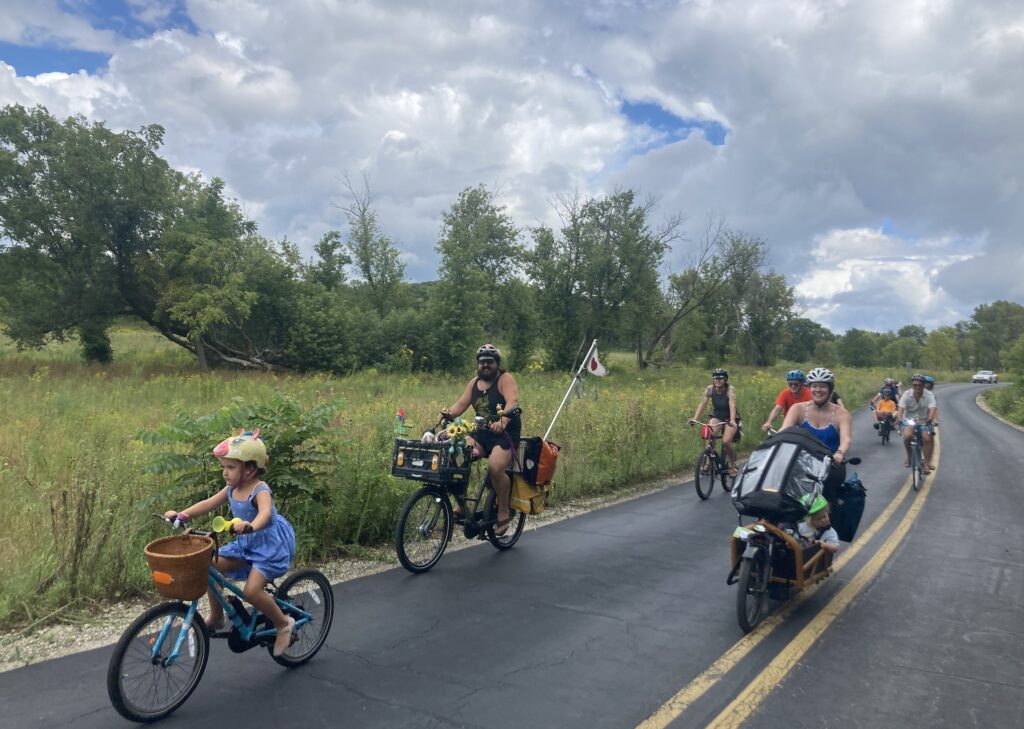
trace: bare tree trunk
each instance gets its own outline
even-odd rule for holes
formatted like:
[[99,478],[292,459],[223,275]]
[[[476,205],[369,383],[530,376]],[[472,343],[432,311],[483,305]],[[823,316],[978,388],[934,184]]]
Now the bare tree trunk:
[[201,335],[197,335],[193,337],[193,343],[198,362],[199,369],[203,372],[209,372],[209,367],[206,355],[205,346]]

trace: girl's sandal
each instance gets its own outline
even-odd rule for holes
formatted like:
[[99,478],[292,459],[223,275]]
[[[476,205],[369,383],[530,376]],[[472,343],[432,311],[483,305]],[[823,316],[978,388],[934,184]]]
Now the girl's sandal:
[[292,636],[295,626],[295,622],[294,618],[289,616],[288,619],[289,623],[287,627],[278,630],[273,649],[273,656],[278,657],[285,653],[288,648],[291,644]]

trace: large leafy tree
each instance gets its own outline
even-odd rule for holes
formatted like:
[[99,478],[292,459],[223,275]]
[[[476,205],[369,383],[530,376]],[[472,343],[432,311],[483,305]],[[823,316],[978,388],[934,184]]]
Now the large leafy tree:
[[625,190],[603,198],[583,200],[576,196],[561,197],[558,210],[563,224],[559,236],[545,226],[533,230],[534,247],[528,259],[527,272],[536,288],[539,311],[545,323],[544,341],[551,368],[570,367],[581,344],[596,336],[608,337],[632,346],[642,361],[645,345],[642,333],[649,329],[661,303],[658,270],[669,242],[676,234],[677,220],[659,229],[652,228],[649,221],[655,200],[638,201],[633,191]]
[[156,153],[163,139],[163,128],[152,124],[134,132],[114,132],[101,125],[76,116],[60,122],[42,108],[7,107],[0,109],[0,232],[13,243],[0,254],[0,272],[5,282],[0,294],[0,304],[8,333],[22,345],[36,345],[77,331],[94,351],[102,351],[106,327],[113,316],[127,312],[139,314],[152,312],[156,297],[139,280],[138,258],[155,249],[168,221],[178,215],[178,190],[184,181]]
[[433,342],[433,365],[443,369],[464,368],[472,351],[485,338],[494,339],[517,323],[508,292],[522,264],[522,249],[519,243],[519,231],[504,207],[498,204],[495,193],[483,185],[464,189],[450,209],[443,213],[441,234],[436,249],[440,256],[439,285],[432,289],[430,308],[435,328]]

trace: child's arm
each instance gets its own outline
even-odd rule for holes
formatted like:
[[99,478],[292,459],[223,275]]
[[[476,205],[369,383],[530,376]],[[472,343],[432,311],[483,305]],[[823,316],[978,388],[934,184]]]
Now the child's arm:
[[267,526],[272,518],[273,501],[271,493],[267,488],[255,494],[255,500],[258,510],[257,516],[250,522],[243,521],[239,524],[235,524],[234,531],[240,533],[244,531],[246,526],[250,526],[253,531],[257,531]]
[[226,486],[214,495],[191,506],[179,512],[169,510],[163,515],[167,518],[174,518],[177,514],[182,513],[186,514],[190,518],[201,516],[227,503],[227,488]]

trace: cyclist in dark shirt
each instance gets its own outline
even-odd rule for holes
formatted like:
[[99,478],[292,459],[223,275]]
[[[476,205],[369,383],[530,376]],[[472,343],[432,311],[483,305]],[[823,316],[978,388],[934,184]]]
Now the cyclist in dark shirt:
[[[481,346],[477,351],[477,376],[470,381],[462,394],[442,415],[452,417],[460,415],[472,406],[476,415],[486,419],[497,415],[499,411],[512,412],[518,408],[518,389],[515,377],[500,368],[501,352],[493,345],[488,343]],[[496,536],[503,536],[509,528],[510,518],[509,504],[511,484],[506,471],[520,440],[521,422],[519,416],[501,415],[466,439],[468,444],[476,447],[488,460],[488,470],[491,484],[494,489],[498,506],[497,522],[494,529]]]
[[693,418],[697,422],[710,402],[709,422],[712,426],[721,423],[727,423],[721,428],[723,448],[730,467],[730,474],[734,479],[737,473],[735,448],[733,444],[739,429],[739,415],[736,404],[736,391],[728,382],[728,373],[726,369],[718,368],[712,371],[713,384],[707,387],[704,397]]

